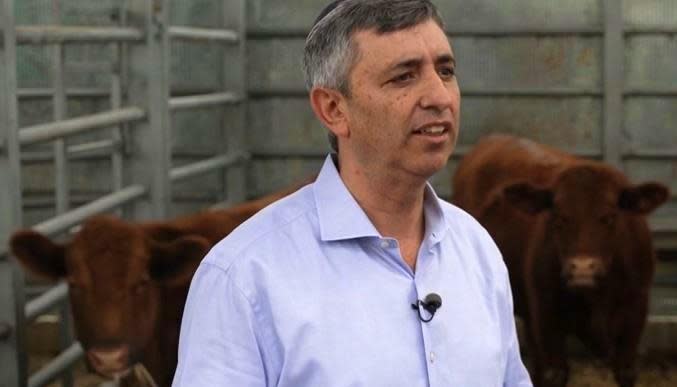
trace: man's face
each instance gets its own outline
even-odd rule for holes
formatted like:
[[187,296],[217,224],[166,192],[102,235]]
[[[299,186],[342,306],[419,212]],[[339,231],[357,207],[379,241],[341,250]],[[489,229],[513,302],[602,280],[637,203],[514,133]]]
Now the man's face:
[[408,29],[380,35],[371,30],[357,32],[352,38],[359,52],[349,78],[351,94],[346,100],[346,114],[351,136],[340,147],[348,146],[347,152],[341,152],[341,157],[353,157],[359,165],[372,170],[398,174],[403,173],[427,178],[444,167],[454,147],[458,135],[459,123],[460,92],[455,75],[455,62],[449,42],[442,30],[434,21],[430,20]]

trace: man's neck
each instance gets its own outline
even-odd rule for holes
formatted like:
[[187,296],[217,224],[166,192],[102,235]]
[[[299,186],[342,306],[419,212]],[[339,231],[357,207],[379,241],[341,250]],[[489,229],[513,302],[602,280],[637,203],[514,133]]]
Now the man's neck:
[[416,257],[424,234],[424,218],[423,205],[426,181],[423,179],[406,176],[399,176],[395,174],[369,173],[365,169],[358,166],[341,164],[340,169],[340,175],[344,183],[380,234],[386,237],[398,239],[403,257],[413,270],[415,266]]

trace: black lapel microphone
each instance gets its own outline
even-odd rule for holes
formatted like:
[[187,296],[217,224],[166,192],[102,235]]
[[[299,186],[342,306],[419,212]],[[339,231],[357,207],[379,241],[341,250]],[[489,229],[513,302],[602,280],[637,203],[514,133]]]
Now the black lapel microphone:
[[[424,300],[419,300],[415,303],[411,304],[412,309],[417,310],[418,316],[421,321],[426,323],[430,322],[433,318],[436,312],[442,305],[442,299],[437,293],[431,293],[425,296]],[[429,319],[424,319],[421,313],[421,307],[427,311],[430,315]]]

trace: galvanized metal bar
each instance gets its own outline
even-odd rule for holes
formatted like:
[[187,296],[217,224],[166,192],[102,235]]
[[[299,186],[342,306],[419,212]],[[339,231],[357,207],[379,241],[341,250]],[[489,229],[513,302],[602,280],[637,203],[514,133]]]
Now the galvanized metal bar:
[[29,323],[31,322],[41,315],[46,313],[52,310],[67,298],[68,294],[68,286],[66,282],[60,282],[60,283],[51,288],[50,289],[34,299],[26,303],[24,312],[25,314],[25,322]]
[[37,125],[25,128],[19,131],[19,138],[21,145],[27,145],[51,140],[76,134],[82,132],[105,128],[127,122],[130,122],[144,119],[147,115],[143,110],[137,107],[129,107],[107,112],[94,114],[67,120]]
[[[107,98],[110,94],[109,90],[97,88],[67,88],[65,91],[65,95],[69,98]],[[33,88],[27,89],[18,89],[18,99],[32,99],[53,98],[54,93],[54,89],[48,88]]]
[[22,44],[85,43],[102,43],[107,44],[115,41],[138,42],[142,42],[144,38],[144,33],[139,29],[124,27],[104,27],[82,26],[42,25],[29,26],[25,25],[16,27],[16,31],[17,43]]
[[677,88],[666,87],[661,89],[655,88],[629,88],[624,91],[624,96],[627,97],[677,97]]
[[235,31],[223,29],[218,29],[200,28],[181,26],[171,26],[169,29],[169,34],[171,39],[182,40],[205,41],[214,41],[232,44],[239,42],[239,34]]
[[[224,48],[221,72],[221,82],[223,87],[240,96],[246,96],[248,87],[247,83],[246,64],[247,57],[246,44],[246,39],[239,39],[237,46],[229,46]],[[238,152],[246,152],[246,146],[245,131],[247,123],[247,102],[244,98],[239,105],[237,110],[233,109],[222,117],[222,126],[225,131],[226,152],[230,154]],[[240,36],[246,36],[246,11],[247,5],[245,0],[220,1],[222,18],[224,28],[234,30]],[[231,168],[224,170],[225,196],[220,200],[227,199],[234,202],[240,202],[246,200],[246,193],[247,171],[245,165],[236,165]]]
[[146,107],[148,114],[148,122],[139,122],[134,131],[134,151],[129,154],[125,161],[125,176],[131,181],[148,182],[150,189],[148,200],[142,200],[134,203],[132,217],[136,219],[145,219],[149,218],[160,219],[167,217],[171,195],[169,176],[171,165],[171,127],[169,107],[169,38],[168,34],[169,20],[168,12],[169,0],[148,0],[135,2],[135,12],[129,12],[129,22],[134,26],[147,32],[144,45],[129,45],[129,64],[131,69],[148,69],[143,71],[130,71],[128,98],[130,103]]
[[20,165],[20,148],[18,134],[16,43],[14,24],[13,0],[0,0],[0,84],[0,139],[5,143],[5,149],[0,154],[0,212],[0,264],[0,323],[5,329],[0,346],[0,376],[4,387],[25,387],[27,378],[27,363],[24,349],[25,329],[23,312],[24,304],[24,276],[14,260],[7,259],[6,247],[8,238],[11,232],[22,224],[21,176]]
[[[456,29],[458,28],[449,28],[445,31],[448,36],[457,37],[498,37],[537,36],[602,36],[603,30],[598,27],[588,27],[548,26],[547,25],[534,27],[512,26],[499,26]],[[310,30],[306,28],[276,28],[254,27],[247,31],[247,39],[257,40],[268,39],[305,39]]]
[[[52,58],[51,75],[54,92],[52,100],[53,104],[53,118],[56,123],[67,119],[67,105],[65,91],[64,46],[58,43],[52,47]],[[69,207],[69,173],[67,157],[66,140],[60,137],[54,141],[55,168],[54,172],[56,200],[56,214],[64,213]],[[56,24],[60,24],[60,19],[59,0],[52,0],[52,21]]]
[[[67,156],[67,140],[63,137],[55,140],[53,146],[55,158],[54,170],[56,214],[64,214],[70,207],[70,199],[69,166]],[[67,117],[67,101],[65,93],[65,69],[64,46],[57,42],[52,48],[51,78],[54,90],[53,100],[53,118],[55,122],[64,121]],[[70,316],[68,301],[63,299],[59,304],[62,323],[59,326],[59,341],[61,351],[67,349],[73,341],[70,325],[64,326],[63,322]],[[58,25],[61,24],[60,0],[52,0],[52,22]],[[63,372],[61,383],[64,387],[73,387],[73,371],[69,369]]]
[[240,103],[243,99],[235,93],[225,92],[223,93],[217,93],[202,95],[179,97],[171,98],[169,104],[172,111],[197,108],[227,104]]
[[629,25],[624,27],[624,33],[627,35],[648,35],[646,34],[655,35],[673,35],[677,34],[677,26],[673,25],[655,26],[645,26]]
[[[591,88],[567,88],[563,87],[555,88],[526,88],[514,87],[516,88],[493,89],[463,88],[463,95],[466,97],[526,97],[549,98],[568,98],[583,97],[598,98],[604,95],[602,90]],[[252,88],[248,92],[249,97],[258,99],[261,98],[281,97],[286,98],[307,98],[307,91],[302,88],[276,88],[256,89]]]
[[[80,158],[84,155],[95,154],[100,154],[119,153],[122,144],[121,140],[113,139],[106,140],[100,140],[87,143],[68,146],[68,159],[76,159]],[[114,191],[119,189],[114,187]]]
[[[59,308],[60,322],[59,326],[60,346],[62,351],[65,351],[77,341],[74,336],[72,316],[70,308],[70,303],[67,298],[60,303]],[[68,369],[63,374],[61,380],[62,387],[73,387],[74,384],[73,367],[68,365]]]
[[224,155],[218,156],[205,160],[172,169],[170,173],[170,181],[175,182],[207,173],[220,169],[224,169],[242,162],[249,160],[249,155],[244,152],[235,152]]
[[664,159],[673,160],[677,159],[677,147],[670,147],[658,149],[654,148],[636,147],[632,147],[622,153],[623,159]]
[[[110,158],[114,152],[122,149],[122,145],[121,141],[115,140],[100,140],[86,143],[71,145],[67,147],[67,156],[68,160],[98,159],[106,157]],[[24,163],[51,162],[55,159],[53,151],[24,151],[21,155],[21,160]]]
[[67,229],[80,223],[85,219],[89,217],[106,211],[140,198],[148,193],[148,188],[142,185],[134,185],[102,197],[87,204],[33,226],[33,229],[49,236],[55,235]]
[[34,374],[30,376],[28,383],[28,387],[42,387],[46,386],[56,379],[67,369],[73,366],[84,355],[84,351],[80,343],[78,342],[73,344],[66,350],[53,359],[50,363]]
[[604,161],[622,169],[621,150],[623,142],[623,99],[624,77],[624,47],[622,9],[622,2],[618,0],[604,0],[604,118],[603,143]]
[[14,260],[0,259],[0,311],[0,325],[5,327],[5,336],[0,342],[0,375],[2,379],[3,386],[12,387],[26,387],[27,373],[25,347],[25,325],[23,313],[24,297],[23,287],[24,283],[23,275],[20,268],[15,264]]

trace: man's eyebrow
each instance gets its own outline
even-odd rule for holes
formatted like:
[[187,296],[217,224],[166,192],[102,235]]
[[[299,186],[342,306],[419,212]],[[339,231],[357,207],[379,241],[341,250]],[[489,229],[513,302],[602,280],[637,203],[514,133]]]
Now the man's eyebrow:
[[454,57],[450,54],[444,54],[437,57],[436,64],[450,64],[454,66],[455,68],[456,64],[456,61]]
[[[420,66],[422,62],[422,58],[411,58],[413,59],[408,59],[398,62],[396,62],[388,67],[389,71],[394,71],[402,69],[408,69],[415,68]],[[443,64],[450,64],[456,67],[456,62],[454,57],[450,54],[442,54],[437,57],[436,62],[435,60],[436,65]]]

